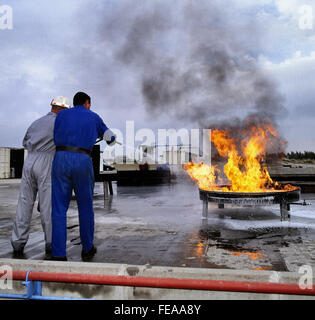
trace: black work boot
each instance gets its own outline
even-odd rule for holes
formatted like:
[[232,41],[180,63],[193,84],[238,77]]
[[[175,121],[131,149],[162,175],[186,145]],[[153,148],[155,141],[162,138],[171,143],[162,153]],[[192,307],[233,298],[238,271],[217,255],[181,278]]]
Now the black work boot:
[[50,255],[52,256],[46,257],[48,258],[44,260],[57,261],[67,261],[67,257],[66,256],[64,257],[57,257]]
[[46,255],[52,255],[52,252],[51,243],[46,243],[45,247],[45,251]]
[[46,244],[45,249],[45,260],[50,260],[51,256],[52,258],[52,253],[51,244]]
[[81,256],[83,261],[88,261],[93,258],[93,257],[96,253],[97,252],[97,248],[93,245],[91,249],[88,251],[86,251],[82,250]]
[[24,252],[24,248],[17,250],[14,249],[13,254],[13,258],[18,259],[23,259],[25,257]]

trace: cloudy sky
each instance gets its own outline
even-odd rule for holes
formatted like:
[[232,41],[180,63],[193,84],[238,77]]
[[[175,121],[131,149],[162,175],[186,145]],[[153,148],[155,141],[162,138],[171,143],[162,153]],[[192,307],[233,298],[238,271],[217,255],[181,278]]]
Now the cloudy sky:
[[[84,91],[91,95],[93,110],[100,114],[108,126],[124,130],[125,120],[134,120],[137,128],[162,128],[201,127],[218,119],[228,121],[233,116],[243,117],[255,110],[274,117],[281,134],[288,142],[288,150],[315,150],[315,5],[313,0],[227,0],[223,1],[153,0],[109,0],[105,1],[89,0],[57,0],[53,1],[33,0],[0,0],[0,5],[10,5],[13,10],[13,30],[0,30],[1,57],[0,62],[0,146],[19,147],[28,126],[36,119],[49,111],[49,103],[54,96],[65,95],[71,99],[77,91]],[[313,8],[313,29],[300,29],[301,9],[305,4]],[[265,95],[272,97],[266,103],[266,109],[260,104],[257,108],[257,101],[265,101]],[[262,90],[257,83],[263,86],[264,94],[257,92]]]

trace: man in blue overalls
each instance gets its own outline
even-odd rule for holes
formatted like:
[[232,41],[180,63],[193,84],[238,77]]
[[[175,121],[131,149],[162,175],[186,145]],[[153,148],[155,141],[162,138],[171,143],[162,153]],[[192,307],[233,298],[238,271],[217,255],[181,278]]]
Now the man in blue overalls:
[[73,188],[76,195],[79,213],[80,233],[82,245],[82,259],[87,260],[93,257],[96,252],[96,248],[93,243],[94,235],[94,214],[93,205],[94,175],[91,157],[91,152],[97,138],[103,138],[109,145],[113,145],[116,141],[116,136],[104,123],[98,115],[90,110],[91,100],[89,96],[82,92],[78,92],[73,99],[73,108],[60,112],[56,119],[54,131],[54,140],[56,147],[56,153],[52,167],[52,259],[57,260],[66,261],[66,246],[67,234],[66,215],[71,198]]

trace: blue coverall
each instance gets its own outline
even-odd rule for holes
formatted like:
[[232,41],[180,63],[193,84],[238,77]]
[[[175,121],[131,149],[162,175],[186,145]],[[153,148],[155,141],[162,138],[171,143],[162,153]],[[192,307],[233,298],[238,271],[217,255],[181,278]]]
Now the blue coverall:
[[[66,215],[72,194],[73,188],[76,195],[79,214],[80,234],[83,250],[88,251],[92,248],[94,236],[94,214],[93,205],[94,175],[91,157],[87,154],[65,151],[58,151],[55,155],[52,167],[52,255],[55,257],[66,257],[67,223]],[[61,111],[58,115],[56,119],[54,131],[54,140],[56,147],[75,147],[88,150],[92,150],[97,138],[103,138],[105,132],[109,130],[100,117],[95,113],[86,109],[84,106],[80,105],[73,108]]]

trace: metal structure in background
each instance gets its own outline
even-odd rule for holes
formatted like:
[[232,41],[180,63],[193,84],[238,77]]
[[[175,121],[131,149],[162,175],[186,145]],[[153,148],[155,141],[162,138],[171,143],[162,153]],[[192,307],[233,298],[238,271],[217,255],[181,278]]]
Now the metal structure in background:
[[[100,145],[94,145],[91,156],[93,165],[95,182],[102,182],[103,184],[104,196],[104,201],[109,199],[109,194],[113,196],[113,192],[112,181],[118,180],[117,179],[117,171],[106,171],[108,170],[101,171],[100,168],[101,162],[100,164],[101,156]],[[100,142],[99,139],[96,143]]]
[[277,204],[280,204],[281,221],[289,220],[290,216],[289,212],[290,210],[290,204],[300,200],[300,195],[301,191],[299,187],[291,191],[278,191],[259,193],[247,193],[235,192],[213,191],[208,191],[199,189],[200,194],[200,198],[203,202],[203,218],[206,219],[208,218],[208,203],[210,202],[217,203],[219,209],[224,209],[224,204],[231,204],[235,206],[265,206]]

